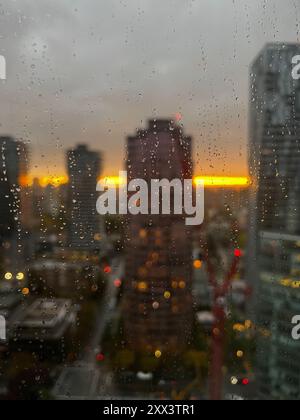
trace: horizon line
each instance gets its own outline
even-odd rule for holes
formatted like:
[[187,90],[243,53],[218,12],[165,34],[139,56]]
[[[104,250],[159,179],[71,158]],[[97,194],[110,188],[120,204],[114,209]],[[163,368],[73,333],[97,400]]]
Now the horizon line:
[[[226,176],[222,175],[218,176],[208,175],[196,175],[192,177],[196,186],[202,182],[206,188],[248,188],[251,183],[250,178],[246,176]],[[36,177],[38,176],[32,176],[22,176],[20,179],[20,185],[23,187],[31,187],[36,181],[40,187],[45,188],[48,186],[57,187],[68,184],[69,180],[66,175],[44,176]],[[115,186],[120,185],[121,181],[119,176],[101,176],[99,179],[109,186],[110,184]]]

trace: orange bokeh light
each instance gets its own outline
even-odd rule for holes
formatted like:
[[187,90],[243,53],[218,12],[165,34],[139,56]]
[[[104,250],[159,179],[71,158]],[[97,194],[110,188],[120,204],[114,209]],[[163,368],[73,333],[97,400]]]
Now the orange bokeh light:
[[194,268],[196,269],[200,269],[202,267],[202,263],[201,260],[195,260],[193,266],[194,264]]

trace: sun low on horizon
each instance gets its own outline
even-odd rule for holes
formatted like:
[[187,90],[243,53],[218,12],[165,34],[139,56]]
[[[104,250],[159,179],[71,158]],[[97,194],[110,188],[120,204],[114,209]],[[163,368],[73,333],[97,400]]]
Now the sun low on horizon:
[[[206,188],[248,188],[250,185],[250,178],[245,176],[200,176],[196,175],[198,176],[194,176],[194,184],[199,186],[202,182]],[[59,187],[68,183],[68,177],[65,175],[54,175],[52,176],[49,175],[45,176],[36,177],[30,176],[22,177],[20,181],[21,186],[25,187],[28,186],[32,186],[35,182],[39,184],[43,188],[49,185],[55,187]],[[122,179],[118,176],[112,175],[107,176],[102,176],[99,180],[103,182],[107,187],[114,186],[118,186],[122,184]]]

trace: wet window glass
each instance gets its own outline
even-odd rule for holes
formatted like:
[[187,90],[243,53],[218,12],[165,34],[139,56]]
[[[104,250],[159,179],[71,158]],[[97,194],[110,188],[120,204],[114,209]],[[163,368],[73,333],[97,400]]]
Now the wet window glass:
[[[1,0],[0,15],[0,400],[98,400],[104,414],[137,415],[138,409],[153,415],[195,415],[200,400],[300,400],[300,6],[297,0],[185,0],[50,0]],[[161,401],[152,405],[134,405],[138,401]],[[104,404],[108,401],[124,401],[128,404]]]

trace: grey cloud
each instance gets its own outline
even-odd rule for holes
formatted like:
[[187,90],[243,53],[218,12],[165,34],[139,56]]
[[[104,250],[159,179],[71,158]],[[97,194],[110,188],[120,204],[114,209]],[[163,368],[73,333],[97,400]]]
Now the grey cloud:
[[107,170],[121,166],[125,134],[130,133],[148,117],[155,115],[169,116],[180,110],[184,114],[185,129],[195,137],[195,149],[199,154],[197,161],[198,167],[207,170],[234,172],[246,167],[248,78],[248,65],[267,41],[298,41],[299,6],[292,0],[254,0],[250,2],[245,0],[131,0],[127,1],[105,0],[19,0],[13,1],[3,0],[0,7],[0,53],[6,54],[9,72],[7,82],[0,85],[1,95],[0,123],[2,132],[8,132],[29,141],[33,150],[33,164],[61,172],[64,164],[63,150],[80,141],[84,141],[105,152]]

